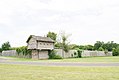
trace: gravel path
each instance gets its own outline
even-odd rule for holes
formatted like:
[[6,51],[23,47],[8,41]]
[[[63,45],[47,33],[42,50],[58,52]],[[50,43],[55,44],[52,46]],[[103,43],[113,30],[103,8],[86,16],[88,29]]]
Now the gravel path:
[[26,61],[28,62],[24,61],[17,61],[5,60],[1,60],[0,58],[0,64],[14,64],[27,65],[33,65],[46,66],[119,66],[119,62],[114,63],[116,62],[112,63],[98,63],[100,62],[96,63],[86,63],[82,62],[84,63],[80,62],[40,62]]

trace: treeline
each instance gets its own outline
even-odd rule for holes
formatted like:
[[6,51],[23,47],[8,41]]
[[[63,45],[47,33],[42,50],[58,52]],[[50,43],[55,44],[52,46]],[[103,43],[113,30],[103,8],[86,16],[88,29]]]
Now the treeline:
[[11,46],[9,42],[5,42],[5,44],[4,42],[0,48],[0,52],[7,50],[11,50]]
[[[65,32],[61,32],[58,36],[57,33],[52,32],[48,32],[47,35],[47,37],[49,37],[55,41],[55,48],[61,48],[66,52],[67,52],[72,49],[81,50],[92,50],[90,51],[94,50],[101,51],[109,52],[107,51],[112,51],[113,52],[113,56],[119,56],[119,44],[114,42],[115,41],[111,41],[104,43],[106,42],[100,41],[95,41],[97,42],[93,45],[82,45],[72,44],[68,44],[71,42],[68,41],[68,37],[71,35],[67,34],[69,35],[65,34]],[[18,54],[21,53],[25,55],[30,54],[31,54],[31,51],[29,50],[27,50],[27,46],[18,47],[14,48],[11,48],[11,46],[9,42],[5,42],[5,44],[4,42],[0,48],[0,52],[2,52],[4,50],[16,50]]]
[[[88,50],[93,51],[91,50],[103,51],[108,52],[109,51],[113,52],[113,56],[119,56],[119,44],[114,42],[115,41],[111,41],[104,43],[106,42],[100,41],[95,41],[97,42],[93,45],[82,45],[72,44],[68,44],[71,42],[68,42],[68,37],[70,36],[64,33],[66,32],[61,33],[59,37],[57,34],[57,33],[52,32],[48,32],[47,37],[49,37],[55,41],[55,48],[61,48],[65,51],[67,51],[71,49],[82,50]],[[57,38],[61,37],[59,38],[61,38],[59,42],[57,39]]]
[[94,45],[81,45],[71,44],[70,47],[72,49],[78,49],[76,48],[83,50],[87,50],[94,51],[92,50],[103,51],[108,52],[109,51],[113,52],[113,56],[119,56],[119,44],[115,43],[113,42],[115,41],[111,41],[104,43],[106,42],[101,41],[97,41]]

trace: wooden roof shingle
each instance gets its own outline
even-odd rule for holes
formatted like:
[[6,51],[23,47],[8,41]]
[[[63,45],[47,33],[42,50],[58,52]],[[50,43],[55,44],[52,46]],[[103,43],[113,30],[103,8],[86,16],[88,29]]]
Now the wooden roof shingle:
[[54,40],[52,40],[52,39],[48,37],[44,37],[40,36],[30,35],[26,42],[28,43],[31,38],[35,38],[36,41],[40,41],[47,42],[53,42],[54,44]]

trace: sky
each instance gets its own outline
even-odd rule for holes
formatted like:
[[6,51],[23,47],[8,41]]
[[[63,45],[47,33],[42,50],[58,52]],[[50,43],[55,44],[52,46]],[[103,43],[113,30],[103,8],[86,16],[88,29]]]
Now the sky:
[[9,41],[12,47],[16,47],[28,45],[26,43],[27,38],[31,35],[43,36],[46,35],[49,31],[57,33],[58,35],[63,31],[67,34],[72,34],[69,38],[70,43],[73,44],[84,45],[89,44],[93,44],[97,41],[102,41],[106,42],[109,41],[113,41],[117,43],[119,43],[119,0],[0,0],[0,45],[5,42]]

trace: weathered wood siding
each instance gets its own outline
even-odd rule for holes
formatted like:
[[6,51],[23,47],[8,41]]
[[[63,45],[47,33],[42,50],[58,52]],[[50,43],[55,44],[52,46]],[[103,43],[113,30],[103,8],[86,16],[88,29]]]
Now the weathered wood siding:
[[38,50],[32,50],[32,59],[34,60],[38,60],[39,59],[39,55]]
[[29,41],[27,47],[28,45],[28,49],[36,49],[37,47],[37,40],[36,42],[35,38],[31,38]]
[[42,50],[43,49],[51,50],[54,49],[54,44],[50,42],[38,42],[38,49]]
[[48,53],[48,51],[39,51],[39,59],[48,59],[49,58]]

